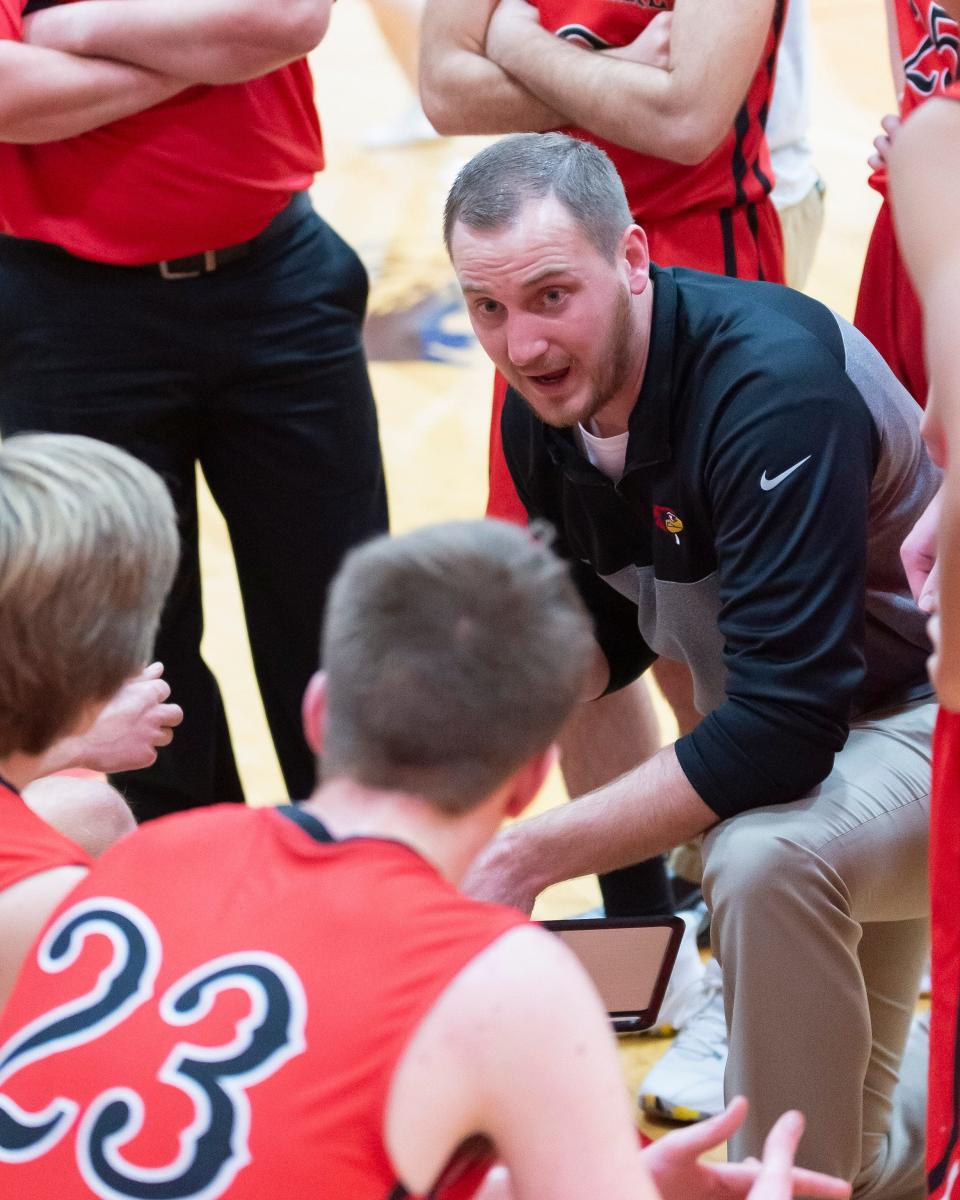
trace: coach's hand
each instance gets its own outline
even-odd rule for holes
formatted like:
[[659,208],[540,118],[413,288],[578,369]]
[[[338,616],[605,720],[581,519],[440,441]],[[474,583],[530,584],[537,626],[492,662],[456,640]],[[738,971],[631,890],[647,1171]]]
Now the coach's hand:
[[514,832],[518,827],[503,829],[475,859],[461,884],[461,891],[477,900],[510,905],[529,915],[539,890],[525,871],[522,847],[523,839]]
[[701,1162],[699,1156],[725,1142],[741,1126],[747,1111],[747,1100],[738,1096],[717,1117],[668,1134],[645,1149],[642,1156],[664,1200],[741,1200],[748,1196],[753,1200],[785,1200],[793,1194],[832,1200],[847,1200],[851,1192],[850,1184],[838,1178],[793,1166],[793,1159],[803,1128],[802,1114],[791,1112],[780,1118],[769,1134],[764,1149],[764,1161],[748,1160],[742,1163]]

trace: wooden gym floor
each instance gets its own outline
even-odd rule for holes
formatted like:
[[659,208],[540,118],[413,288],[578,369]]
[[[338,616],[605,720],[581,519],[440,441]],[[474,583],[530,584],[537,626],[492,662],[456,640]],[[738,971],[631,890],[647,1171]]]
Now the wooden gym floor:
[[[371,152],[362,148],[363,133],[409,104],[409,89],[385,48],[366,5],[345,0],[334,7],[331,31],[313,58],[328,166],[313,189],[317,210],[360,251],[370,274],[371,290],[368,345],[389,486],[393,529],[400,532],[431,521],[483,515],[491,369],[472,337],[440,239],[440,216],[445,192],[458,168],[483,144],[474,138],[440,139],[397,150]],[[807,290],[848,317],[852,316],[864,249],[880,199],[867,186],[866,158],[883,114],[894,108],[881,0],[812,0],[816,81],[811,138],[827,191],[826,225]],[[246,791],[255,803],[273,803],[285,796],[253,679],[227,534],[218,512],[204,489],[202,548],[207,627],[205,652],[222,685]],[[556,886],[540,899],[536,915],[555,917],[585,910],[599,899],[594,879]],[[633,1038],[623,1046],[624,1071],[632,1091],[667,1042]],[[549,782],[540,804],[562,803],[565,796],[559,776]],[[662,715],[665,740],[671,734],[669,712]]]

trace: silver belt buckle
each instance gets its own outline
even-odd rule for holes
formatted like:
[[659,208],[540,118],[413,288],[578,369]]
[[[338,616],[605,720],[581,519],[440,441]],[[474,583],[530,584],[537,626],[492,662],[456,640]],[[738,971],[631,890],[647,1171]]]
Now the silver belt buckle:
[[205,267],[201,270],[185,271],[175,271],[170,269],[169,260],[160,261],[157,265],[162,279],[173,281],[199,278],[202,275],[213,272],[217,269],[217,251],[208,250],[203,253]]

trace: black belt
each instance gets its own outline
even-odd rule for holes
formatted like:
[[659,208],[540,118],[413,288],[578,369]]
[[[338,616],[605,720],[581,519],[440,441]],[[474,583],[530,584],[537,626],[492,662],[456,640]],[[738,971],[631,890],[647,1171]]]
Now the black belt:
[[163,279],[173,281],[193,279],[213,273],[222,267],[245,258],[259,245],[290,228],[311,209],[308,193],[301,192],[295,194],[290,201],[259,234],[246,241],[222,248],[155,263],[138,265],[136,269],[159,274]]

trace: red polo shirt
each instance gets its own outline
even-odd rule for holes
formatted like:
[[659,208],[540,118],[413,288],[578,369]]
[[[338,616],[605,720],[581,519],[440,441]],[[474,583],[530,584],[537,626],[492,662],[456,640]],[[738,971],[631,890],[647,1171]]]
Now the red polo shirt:
[[[304,59],[254,80],[236,85],[192,87],[153,108],[72,138],[33,146],[0,143],[0,232],[53,243],[85,258],[128,265],[175,258],[240,242],[260,232],[284,206],[292,193],[307,188],[323,163],[321,134],[313,99],[312,78]],[[0,39],[21,41],[23,0],[0,0]]]

